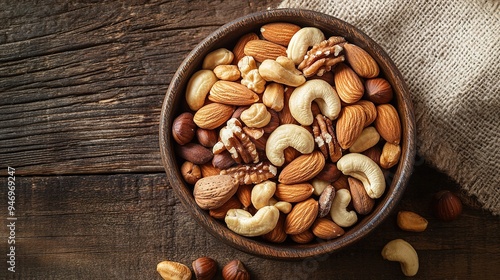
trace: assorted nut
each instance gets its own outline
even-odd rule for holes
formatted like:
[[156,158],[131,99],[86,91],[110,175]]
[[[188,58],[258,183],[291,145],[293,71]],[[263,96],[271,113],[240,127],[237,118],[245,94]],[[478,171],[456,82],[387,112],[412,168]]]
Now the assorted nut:
[[[179,262],[168,260],[157,263],[157,271],[164,280],[190,280],[192,277],[192,273],[188,266]],[[209,280],[214,279],[218,271],[218,262],[209,257],[202,256],[192,262],[192,266],[195,277],[198,280]],[[222,270],[222,278],[226,280],[250,280],[250,274],[240,260],[234,259],[225,265]]]
[[[397,165],[401,154],[401,122],[393,101],[392,89],[375,60],[367,51],[340,36],[327,36],[321,29],[284,22],[264,24],[258,32],[251,32],[239,38],[233,48],[219,48],[206,55],[200,68],[189,80],[185,94],[187,108],[176,117],[172,126],[172,132],[179,158],[183,160],[181,173],[187,183],[193,186],[193,196],[199,207],[208,211],[212,217],[224,222],[229,229],[243,236],[260,237],[266,241],[280,243],[288,239],[301,244],[320,239],[328,240],[339,237],[359,220],[370,213],[386,189],[384,171]],[[227,268],[227,275],[235,272]]]

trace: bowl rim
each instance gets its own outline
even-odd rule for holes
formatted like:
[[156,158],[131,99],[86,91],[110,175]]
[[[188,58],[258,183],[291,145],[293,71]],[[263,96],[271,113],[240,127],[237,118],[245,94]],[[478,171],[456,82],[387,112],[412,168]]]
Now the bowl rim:
[[[333,16],[310,10],[286,8],[282,9],[273,9],[249,14],[231,21],[212,32],[197,45],[186,57],[176,71],[170,83],[162,105],[159,127],[159,143],[162,162],[172,189],[183,205],[198,223],[213,236],[224,243],[242,251],[263,257],[275,259],[302,259],[319,255],[330,254],[338,251],[357,242],[370,233],[388,217],[400,200],[406,188],[412,172],[416,153],[415,144],[415,122],[410,95],[403,77],[388,54],[375,42],[360,30],[354,26]],[[285,245],[263,242],[236,234],[208,215],[208,212],[198,207],[192,197],[192,193],[185,184],[178,167],[174,151],[173,138],[170,132],[173,118],[169,119],[169,115],[175,113],[182,98],[174,96],[176,92],[184,89],[189,76],[199,69],[202,60],[209,51],[225,46],[235,38],[229,35],[236,31],[240,36],[264,24],[279,21],[292,22],[302,26],[315,26],[327,33],[333,33],[342,34],[347,40],[356,44],[368,51],[375,59],[393,87],[397,111],[401,117],[402,131],[401,145],[403,150],[399,161],[407,164],[398,164],[396,171],[390,174],[387,188],[383,198],[372,212],[346,231],[350,233],[336,239],[301,245],[302,244]],[[352,40],[359,37],[361,40]]]

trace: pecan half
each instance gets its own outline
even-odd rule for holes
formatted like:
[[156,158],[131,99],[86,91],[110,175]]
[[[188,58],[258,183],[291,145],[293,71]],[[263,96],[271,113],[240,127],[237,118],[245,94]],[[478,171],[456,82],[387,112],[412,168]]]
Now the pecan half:
[[345,60],[344,54],[341,55],[343,48],[342,46],[346,43],[345,38],[338,36],[333,36],[328,39],[314,46],[309,50],[305,56],[303,61],[298,65],[298,69],[302,71],[305,77],[310,77],[315,75],[322,76],[326,72],[331,70],[332,66]]
[[326,159],[330,158],[331,161],[334,162],[338,161],[342,155],[342,150],[337,140],[331,120],[324,116],[318,113],[315,118],[312,125],[314,138],[317,145],[320,151],[322,152]]

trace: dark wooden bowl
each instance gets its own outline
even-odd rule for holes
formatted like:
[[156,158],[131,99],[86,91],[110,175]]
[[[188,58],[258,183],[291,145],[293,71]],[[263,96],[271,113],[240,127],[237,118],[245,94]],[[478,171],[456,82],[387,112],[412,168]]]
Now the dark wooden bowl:
[[[182,63],[175,74],[170,84],[163,103],[159,130],[161,155],[164,167],[171,185],[179,199],[196,220],[200,224],[213,235],[225,243],[243,251],[264,257],[282,259],[298,259],[335,252],[357,242],[368,234],[388,216],[399,201],[405,189],[413,168],[415,153],[415,123],[411,100],[409,93],[402,76],[394,64],[381,47],[366,35],[355,27],[343,21],[331,16],[307,10],[289,9],[278,9],[248,15],[233,21],[219,28],[197,45]],[[391,173],[387,176],[388,186],[384,195],[378,199],[375,207],[370,214],[362,218],[341,237],[333,240],[325,241],[316,241],[310,244],[303,245],[292,243],[275,244],[263,241],[258,238],[246,238],[231,231],[222,223],[209,216],[207,211],[200,209],[194,201],[191,187],[184,181],[179,169],[181,163],[174,152],[171,130],[174,118],[186,107],[184,93],[187,81],[194,72],[200,69],[203,58],[211,51],[221,47],[232,48],[238,38],[242,35],[252,31],[258,33],[260,26],[272,22],[289,22],[302,26],[313,26],[323,30],[326,36],[339,35],[344,36],[348,41],[358,45],[369,52],[378,63],[384,76],[392,85],[395,97],[393,101],[401,117],[402,131],[401,147],[402,151],[400,162],[397,166],[391,169]]]

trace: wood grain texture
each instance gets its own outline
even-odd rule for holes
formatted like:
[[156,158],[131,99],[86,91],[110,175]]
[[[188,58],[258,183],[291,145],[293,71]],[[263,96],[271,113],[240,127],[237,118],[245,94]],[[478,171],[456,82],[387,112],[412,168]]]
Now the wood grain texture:
[[[396,213],[391,214],[384,223],[365,239],[348,248],[337,253],[298,261],[283,261],[264,259],[244,253],[224,244],[212,236],[194,221],[176,197],[164,174],[96,175],[74,176],[17,177],[17,201],[16,245],[18,257],[16,273],[6,275],[14,279],[161,279],[155,270],[157,263],[163,260],[174,260],[190,266],[193,260],[204,255],[214,258],[220,265],[217,279],[221,279],[220,268],[234,258],[240,259],[250,271],[253,279],[401,279],[402,275],[398,263],[383,260],[379,253],[386,242],[396,238],[403,238],[412,244],[419,254],[420,269],[415,279],[496,279],[500,271],[497,261],[500,257],[499,237],[500,221],[479,210],[465,208],[464,213],[458,220],[449,223],[441,222],[434,218],[428,207],[433,193],[441,188],[454,188],[447,179],[436,179],[429,182],[429,178],[437,178],[438,173],[425,165],[417,166],[410,186],[397,210],[410,210],[419,213],[430,221],[426,232],[418,233],[403,232],[396,227]],[[6,188],[0,188],[1,205],[6,205]],[[3,226],[0,231],[0,241],[6,239],[7,231]],[[0,262],[1,276],[6,270],[6,262]],[[1,241],[0,251],[5,253],[7,244]],[[0,184],[6,186],[6,179],[1,177]],[[6,221],[2,210],[0,220]]]
[[242,15],[264,9],[279,2],[267,1],[241,3],[237,1],[107,1],[82,1],[71,3],[64,1],[48,1],[41,3],[30,1],[1,1],[0,22],[0,112],[2,119],[0,127],[0,167],[15,166],[20,174],[42,175],[55,174],[142,172],[158,172],[163,170],[160,161],[158,142],[158,121],[162,101],[172,75],[189,51],[207,35],[220,26]]

